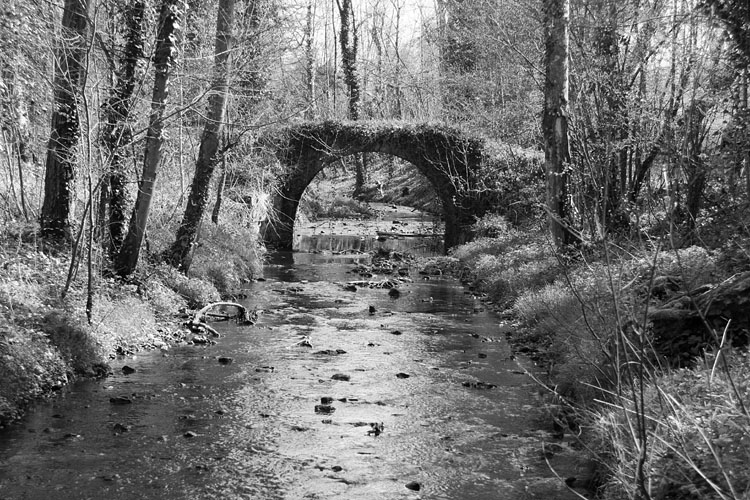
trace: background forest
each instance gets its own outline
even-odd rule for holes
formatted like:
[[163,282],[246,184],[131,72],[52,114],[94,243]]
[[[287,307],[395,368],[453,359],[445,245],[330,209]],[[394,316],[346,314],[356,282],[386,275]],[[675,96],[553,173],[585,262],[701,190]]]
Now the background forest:
[[[230,294],[258,272],[264,249],[257,236],[281,167],[271,154],[257,150],[255,138],[269,130],[304,121],[341,120],[442,124],[479,137],[512,168],[493,177],[494,210],[474,224],[475,239],[435,265],[474,271],[465,277],[517,321],[519,333],[514,341],[548,367],[545,381],[556,426],[575,434],[599,466],[589,487],[608,498],[749,498],[750,369],[745,353],[731,347],[748,343],[750,154],[748,99],[750,52],[750,4],[745,0],[363,0],[148,0],[5,0],[0,8],[0,276],[0,351],[8,361],[0,365],[2,421],[18,415],[23,403],[78,374],[91,374],[103,354],[157,344],[180,335],[174,327],[157,329],[156,323],[182,307],[194,307]],[[430,186],[409,164],[372,154],[351,159],[328,175],[354,178],[351,196],[366,200],[378,192],[402,189],[393,179]],[[37,378],[19,376],[28,365],[40,366]]]

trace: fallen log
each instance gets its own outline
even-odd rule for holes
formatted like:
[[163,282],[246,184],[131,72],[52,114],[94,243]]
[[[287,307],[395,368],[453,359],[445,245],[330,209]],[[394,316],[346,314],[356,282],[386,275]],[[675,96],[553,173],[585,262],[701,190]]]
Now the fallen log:
[[400,285],[405,280],[393,279],[388,278],[381,280],[358,280],[348,281],[346,285],[351,286],[356,286],[362,288],[384,288],[388,289],[396,287]]
[[[215,302],[207,305],[195,312],[191,320],[186,322],[186,326],[193,331],[203,329],[215,336],[221,336],[218,332],[207,324],[204,318],[209,317],[220,317],[224,320],[234,319],[239,324],[254,324],[257,320],[257,312],[253,311],[251,312],[246,308],[240,304],[232,302]],[[217,307],[235,307],[237,311],[235,315],[209,313],[210,310]]]
[[688,365],[708,347],[718,347],[726,330],[726,340],[736,347],[746,346],[750,337],[750,271],[737,274],[714,286],[704,285],[674,299],[651,311],[648,316],[654,335],[654,345],[658,353],[666,356],[672,363],[681,366]]

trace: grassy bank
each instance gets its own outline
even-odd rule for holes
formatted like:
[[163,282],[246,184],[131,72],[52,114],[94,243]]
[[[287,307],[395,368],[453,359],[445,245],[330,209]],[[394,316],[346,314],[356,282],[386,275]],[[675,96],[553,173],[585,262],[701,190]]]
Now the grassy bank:
[[[36,227],[7,228],[0,238],[0,383],[0,427],[19,417],[29,402],[58,390],[75,378],[105,376],[108,372],[107,362],[114,356],[151,348],[167,348],[174,343],[186,341],[186,331],[181,326],[180,312],[230,296],[243,282],[259,273],[261,257],[253,230],[235,228],[229,231],[223,226],[204,227],[199,249],[195,253],[190,276],[183,275],[172,268],[158,263],[158,251],[169,243],[169,232],[153,231],[153,252],[135,276],[125,282],[112,276],[105,258],[100,252],[95,252],[92,259],[90,286],[87,262],[77,262],[72,269],[68,251],[57,254],[43,251],[35,236]],[[91,312],[87,314],[88,295],[91,295]]]
[[[631,244],[628,248],[602,243],[562,255],[557,254],[543,232],[513,228],[499,218],[487,218],[477,224],[478,239],[455,249],[449,257],[434,261],[433,266],[451,270],[503,312],[515,326],[510,340],[515,349],[532,357],[544,372],[539,387],[549,405],[552,424],[567,445],[583,450],[597,465],[591,488],[602,499],[656,498],[704,499],[747,498],[750,493],[750,421],[750,361],[745,347],[733,348],[732,343],[744,343],[747,338],[747,309],[726,307],[718,319],[707,306],[698,321],[682,324],[676,319],[664,327],[655,311],[678,318],[699,298],[748,276],[748,241],[736,239],[719,247],[691,246],[679,249],[655,244]],[[721,297],[728,303],[746,303],[747,292],[739,292],[740,297]]]

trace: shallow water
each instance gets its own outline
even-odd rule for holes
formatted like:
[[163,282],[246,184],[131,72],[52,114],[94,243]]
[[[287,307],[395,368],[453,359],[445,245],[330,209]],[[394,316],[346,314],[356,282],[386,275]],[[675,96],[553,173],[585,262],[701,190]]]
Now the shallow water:
[[[251,284],[245,305],[260,312],[256,326],[215,323],[222,336],[211,346],[186,345],[115,360],[112,378],[79,383],[32,409],[25,420],[0,432],[0,499],[169,499],[472,499],[575,498],[553,474],[542,454],[544,444],[554,441],[540,425],[536,386],[511,356],[500,320],[453,280],[423,279],[412,272],[413,282],[402,284],[400,298],[390,298],[386,289],[359,288],[355,293],[344,290],[342,284],[359,276],[348,273],[357,257],[291,253],[275,255],[265,268],[266,281]],[[577,473],[566,444],[559,453],[548,453],[549,464],[565,477]],[[126,376],[121,369],[125,364],[137,371]],[[308,339],[312,347],[297,346],[300,339]],[[476,381],[496,386],[477,389]],[[347,375],[349,380],[335,380],[333,375]],[[379,434],[371,424],[383,424]]]
[[294,250],[303,253],[312,253],[347,254],[369,252],[381,249],[393,252],[406,252],[419,256],[427,256],[442,253],[444,225],[429,214],[411,208],[383,203],[370,203],[371,208],[378,214],[373,218],[364,220],[342,219],[328,219],[296,225],[293,246]]

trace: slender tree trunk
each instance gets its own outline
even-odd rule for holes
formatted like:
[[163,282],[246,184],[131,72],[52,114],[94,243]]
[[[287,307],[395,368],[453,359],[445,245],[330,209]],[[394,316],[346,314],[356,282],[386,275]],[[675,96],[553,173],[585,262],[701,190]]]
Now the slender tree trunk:
[[403,117],[402,91],[401,86],[401,67],[400,44],[399,39],[400,25],[401,7],[400,5],[396,7],[396,16],[394,44],[394,49],[396,60],[394,79],[395,94],[396,107],[395,118],[402,119]]
[[211,219],[213,224],[218,224],[221,207],[223,199],[223,194],[226,182],[227,173],[226,164],[226,157],[222,157],[222,165],[221,176],[217,188],[216,195],[216,199],[212,213]]
[[545,69],[546,73],[544,106],[542,124],[545,148],[545,162],[547,185],[547,203],[549,214],[549,224],[552,237],[557,247],[561,248],[573,242],[569,225],[568,194],[567,190],[568,176],[566,168],[570,160],[568,137],[569,52],[569,0],[544,0]]
[[226,105],[229,75],[231,39],[233,29],[235,0],[220,0],[217,19],[214,77],[211,94],[208,103],[208,112],[191,189],[183,219],[174,242],[166,255],[166,260],[173,266],[187,273],[190,266],[192,248],[196,240],[199,226],[207,204],[211,179],[218,159],[217,154],[220,142],[220,137]]
[[[744,68],[742,72],[741,97],[741,122],[746,132],[748,125],[750,122],[750,114],[748,111],[748,87],[750,78],[748,68]],[[744,162],[744,166],[746,186],[746,195],[749,204],[750,202],[750,138],[744,136],[741,141],[742,149],[740,162]]]
[[126,41],[116,79],[115,85],[108,100],[104,105],[105,123],[101,140],[109,158],[109,168],[106,174],[108,178],[102,185],[101,207],[106,211],[109,207],[108,214],[109,251],[111,256],[115,256],[122,244],[125,235],[126,217],[126,172],[124,147],[132,141],[132,135],[129,120],[132,106],[138,63],[143,54],[143,21],[145,5],[141,0],[129,1],[125,11],[124,18],[126,27],[125,34]]
[[[32,158],[30,145],[31,139],[27,99],[23,85],[19,85],[17,73],[15,54],[8,54],[5,62],[0,73],[0,99],[8,103],[6,110],[10,115],[10,120],[6,123],[7,131],[2,131],[3,138],[5,143],[10,180],[10,191],[26,221],[30,220],[28,206],[26,201],[24,172],[29,172],[32,162]],[[16,188],[14,180],[14,172],[17,168],[18,178],[18,194],[16,194]]]
[[8,202],[10,198],[12,198],[16,209],[19,213],[21,210],[21,206],[19,203],[19,198],[16,193],[15,178],[14,172],[15,168],[15,161],[14,157],[15,155],[12,134],[6,134],[5,130],[0,129],[0,138],[2,138],[3,142],[0,148],[4,149],[6,154],[6,162],[8,169],[9,191]]
[[595,41],[597,59],[600,59],[601,70],[606,79],[604,96],[605,110],[603,115],[605,135],[607,143],[608,155],[601,182],[604,187],[604,196],[599,200],[602,217],[602,227],[607,231],[613,230],[620,231],[630,223],[623,210],[622,203],[625,192],[625,161],[629,146],[627,131],[630,111],[626,103],[627,86],[624,81],[623,71],[619,68],[620,52],[618,12],[620,8],[614,1],[605,5],[607,10],[605,25],[598,30],[599,34]]
[[673,71],[671,75],[672,82],[668,109],[665,111],[664,116],[661,122],[661,129],[649,153],[646,157],[637,167],[634,173],[628,196],[631,202],[635,202],[650,169],[653,165],[657,157],[668,145],[672,144],[674,134],[673,129],[673,123],[677,116],[685,89],[684,82],[678,84],[673,80],[677,77]]
[[371,101],[372,105],[369,107],[374,111],[370,114],[379,118],[384,118],[385,97],[384,97],[383,46],[381,40],[384,20],[384,16],[382,12],[376,12],[373,18],[371,32],[372,42],[375,48],[376,54],[376,59],[375,82],[373,90],[373,97]]
[[307,15],[305,33],[305,83],[307,92],[308,104],[304,114],[307,119],[314,119],[317,114],[317,109],[315,93],[315,61],[314,38],[314,16],[313,1],[310,0],[307,6]]
[[142,176],[134,209],[130,219],[128,233],[116,258],[115,266],[119,275],[126,276],[132,274],[137,267],[140,251],[145,235],[146,227],[157,176],[157,170],[161,157],[161,148],[164,140],[163,133],[164,125],[163,118],[167,103],[169,78],[176,61],[181,16],[185,8],[185,0],[162,0],[154,60],[155,75],[151,111],[147,133]]
[[684,158],[686,179],[686,200],[685,204],[686,212],[687,237],[689,241],[693,241],[695,237],[696,222],[698,217],[707,177],[707,170],[702,155],[705,136],[705,120],[709,109],[707,103],[703,101],[694,101],[687,112],[687,128],[685,140],[685,154]]
[[63,243],[71,239],[70,214],[75,192],[76,147],[80,138],[78,103],[78,97],[82,92],[85,79],[85,60],[88,35],[88,20],[89,0],[65,0],[62,22],[62,39],[57,50],[54,83],[54,108],[51,121],[51,131],[48,147],[45,169],[44,200],[40,216],[40,231],[43,238],[52,243]]

